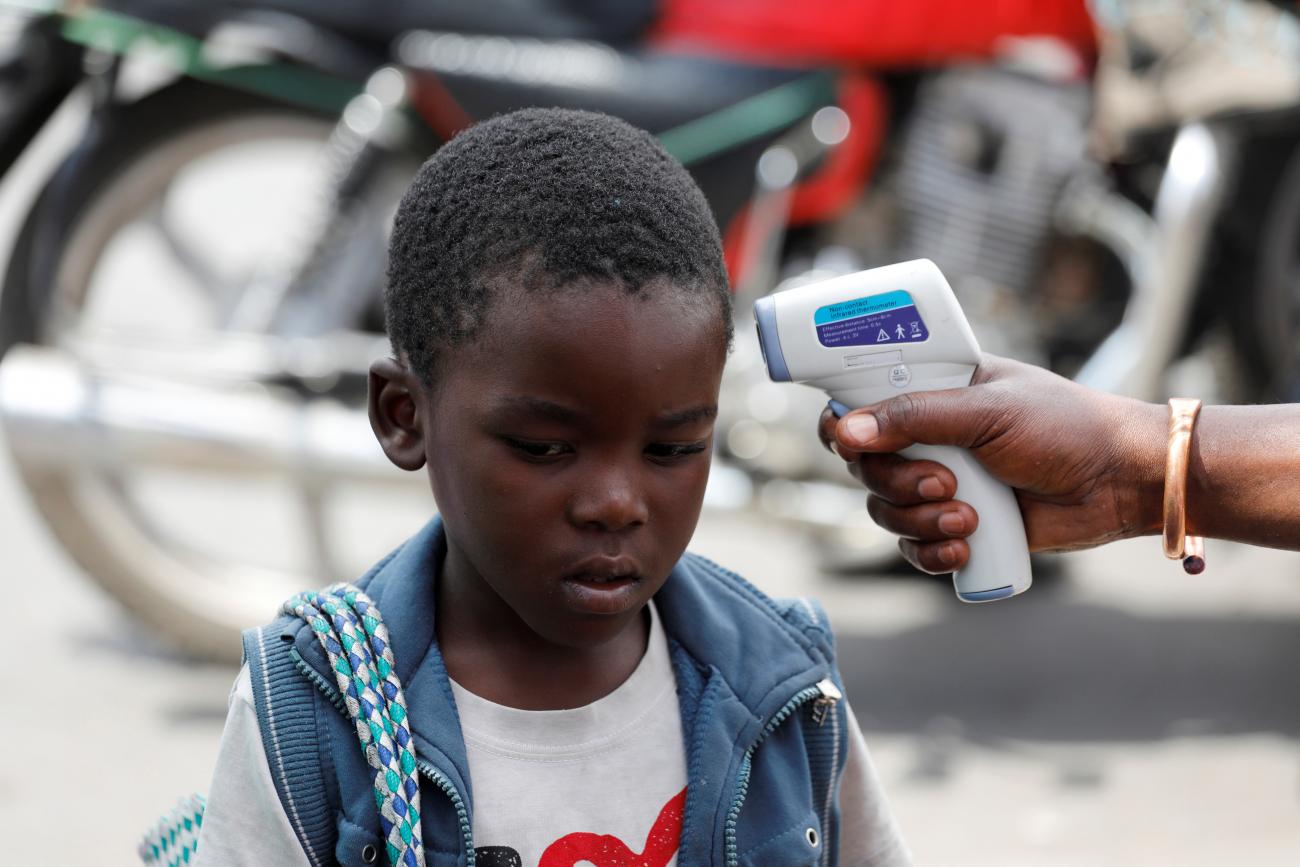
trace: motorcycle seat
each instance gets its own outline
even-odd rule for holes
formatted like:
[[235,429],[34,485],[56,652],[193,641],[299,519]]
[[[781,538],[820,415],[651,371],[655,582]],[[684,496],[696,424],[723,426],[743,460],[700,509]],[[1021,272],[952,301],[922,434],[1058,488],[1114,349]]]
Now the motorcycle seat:
[[[637,35],[653,16],[636,12],[655,5],[644,0],[468,0],[410,3],[397,0],[265,0],[98,0],[98,7],[204,38],[218,26],[233,22],[253,23],[265,30],[259,44],[356,83],[394,59],[416,72],[429,72],[455,104],[454,118],[427,118],[437,134],[447,136],[463,124],[527,106],[559,106],[608,113],[659,136],[666,148],[692,171],[712,205],[719,224],[725,228],[752,194],[755,162],[764,149],[800,120],[835,100],[834,74],[828,70],[760,65],[645,47],[617,47],[617,38]],[[496,18],[507,7],[529,12]]]
[[439,130],[433,117],[428,120],[440,135],[451,135],[460,124],[525,107],[556,106],[602,112],[621,118],[658,136],[666,149],[688,167],[708,198],[720,227],[728,227],[752,195],[756,164],[763,151],[801,120],[836,99],[834,74],[826,70],[758,66],[653,49],[622,52],[606,44],[576,40],[514,39],[421,31],[403,35],[394,48],[399,61],[418,76],[422,70],[430,74],[429,92],[443,91],[436,111],[448,112],[448,98],[453,102],[451,123]]
[[481,118],[524,107],[556,105],[611,114],[658,135],[710,117],[725,118],[724,112],[737,112],[733,122],[753,132],[764,130],[776,133],[834,100],[833,77],[825,71],[753,65],[716,58],[654,49],[623,51],[595,41],[476,36],[462,33],[419,31],[402,36],[394,51],[404,67],[431,72],[470,118]]
[[287,15],[381,51],[400,34],[419,28],[514,36],[594,39],[612,43],[627,42],[642,33],[653,21],[657,7],[655,0],[419,0],[214,0],[99,0],[98,7],[203,37],[220,23],[252,14],[276,13]]
[[[657,134],[705,117],[811,75],[803,68],[765,66],[652,49],[616,48],[618,40],[640,33],[652,20],[655,4],[646,0],[462,0],[414,3],[396,0],[99,0],[98,7],[203,38],[220,25],[236,22],[256,24],[271,31],[261,41],[304,62],[357,81],[394,57],[410,67],[435,72],[472,119],[527,106],[562,105],[613,114]],[[774,125],[761,117],[759,126]]]

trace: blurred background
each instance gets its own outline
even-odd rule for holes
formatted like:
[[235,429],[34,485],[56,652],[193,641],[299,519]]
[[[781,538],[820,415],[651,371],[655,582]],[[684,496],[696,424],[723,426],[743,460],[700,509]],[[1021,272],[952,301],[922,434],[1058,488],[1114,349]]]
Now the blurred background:
[[[422,482],[387,465],[364,419],[365,368],[387,348],[379,302],[388,222],[404,187],[424,157],[474,119],[530,104],[609,111],[653,132],[694,174],[716,212],[737,297],[737,344],[724,384],[715,466],[694,548],[735,568],[774,595],[816,594],[835,619],[848,691],[919,862],[957,865],[1298,863],[1300,840],[1300,555],[1211,542],[1210,572],[1189,578],[1148,539],[1035,562],[1035,589],[1003,605],[961,606],[947,581],[913,574],[866,516],[862,492],[814,439],[819,394],[767,382],[749,312],[754,299],[778,288],[923,255],[945,270],[984,349],[1041,364],[1096,387],[1159,402],[1176,393],[1222,402],[1300,401],[1300,20],[1295,3],[1257,0],[907,0],[662,0],[478,0],[472,3],[126,0],[94,3],[0,0],[0,548],[12,611],[0,733],[12,747],[0,764],[0,822],[13,863],[46,859],[55,833],[69,862],[131,863],[137,837],[178,795],[206,789],[238,656],[238,629],[266,621],[293,591],[355,576],[420,526],[436,508]],[[71,793],[95,806],[70,827],[49,805]]]

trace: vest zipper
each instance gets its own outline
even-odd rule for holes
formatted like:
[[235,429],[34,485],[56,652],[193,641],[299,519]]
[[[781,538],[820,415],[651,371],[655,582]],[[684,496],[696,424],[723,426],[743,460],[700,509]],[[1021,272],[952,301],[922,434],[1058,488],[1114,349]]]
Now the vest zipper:
[[779,710],[769,720],[753,743],[747,749],[742,761],[735,795],[727,815],[724,834],[726,865],[732,867],[738,866],[738,844],[736,835],[739,813],[747,796],[749,781],[752,770],[752,758],[758,746],[798,709],[811,700],[816,699],[814,707],[814,722],[819,725],[823,723],[829,710],[842,698],[842,693],[828,677],[798,692]]
[[466,854],[466,867],[475,867],[475,850],[473,844],[472,829],[467,808],[459,792],[446,776],[426,760],[417,758],[416,762],[417,770],[434,784],[450,799],[456,812]]
[[[449,798],[456,812],[465,848],[467,867],[475,867],[475,851],[473,846],[472,829],[467,808],[462,797],[450,779],[426,760],[417,757],[416,762],[417,770]],[[290,649],[290,654],[301,673],[308,678],[344,718],[350,718],[343,696],[334,684],[330,683],[305,661],[295,647]]]
[[327,699],[343,716],[349,716],[344,698],[335,685],[330,683],[305,661],[296,648],[290,648],[290,655],[294,662],[295,666]]
[[816,686],[821,694],[814,703],[813,718],[814,723],[819,726],[823,725],[828,714],[843,697],[842,693],[831,679],[827,678],[819,682]]

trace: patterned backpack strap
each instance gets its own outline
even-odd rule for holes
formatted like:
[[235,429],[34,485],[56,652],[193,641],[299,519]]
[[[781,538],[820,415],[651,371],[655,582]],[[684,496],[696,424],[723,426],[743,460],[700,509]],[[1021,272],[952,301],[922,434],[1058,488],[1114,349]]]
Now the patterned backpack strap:
[[[405,698],[395,670],[388,633],[376,606],[355,586],[340,583],[320,592],[299,594],[286,602],[282,611],[305,621],[327,654],[342,697],[339,709],[353,720],[368,762],[375,772],[374,791],[390,864],[406,867],[424,867],[420,820],[420,801],[415,750],[409,727]],[[315,708],[320,692],[281,641],[282,629],[258,628],[244,632],[244,651],[265,751],[281,803],[313,867],[333,864],[334,819],[318,751]],[[145,864],[178,867],[194,860],[205,805],[202,798],[194,795],[161,819],[140,844],[139,853]]]
[[191,862],[197,849],[205,803],[201,795],[192,795],[180,800],[172,811],[164,816],[148,831],[138,847],[138,853],[144,865],[164,865],[168,867],[180,867]]
[[395,671],[388,633],[376,605],[358,588],[349,584],[337,584],[323,591],[299,594],[286,602],[283,610],[306,621],[327,654],[339,688],[370,766],[374,769],[374,792],[390,863],[404,867],[424,867],[424,855],[420,822],[421,808],[414,743],[411,738],[404,695]]

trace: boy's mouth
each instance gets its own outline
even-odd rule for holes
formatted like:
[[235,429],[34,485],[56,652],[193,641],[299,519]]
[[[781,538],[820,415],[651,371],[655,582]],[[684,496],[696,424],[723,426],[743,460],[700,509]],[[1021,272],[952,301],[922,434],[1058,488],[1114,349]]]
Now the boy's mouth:
[[609,584],[630,580],[634,580],[638,577],[634,575],[603,575],[577,574],[579,575],[569,576],[568,580],[571,580],[600,585]]
[[598,556],[588,558],[578,563],[570,573],[564,577],[568,580],[578,580],[590,583],[603,584],[640,578],[638,565],[632,558],[623,556],[618,557]]
[[599,557],[581,561],[574,570],[564,577],[564,584],[570,603],[584,612],[600,614],[613,614],[622,613],[637,603],[637,588],[642,578],[635,562],[628,558]]

